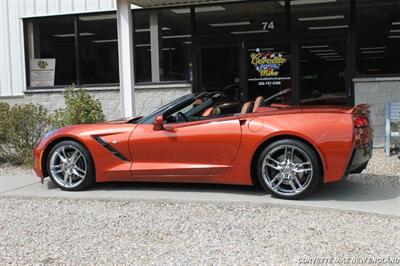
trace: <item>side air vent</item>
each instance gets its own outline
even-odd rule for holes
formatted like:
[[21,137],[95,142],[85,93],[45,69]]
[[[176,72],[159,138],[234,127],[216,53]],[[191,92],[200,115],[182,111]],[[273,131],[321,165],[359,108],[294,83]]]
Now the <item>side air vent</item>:
[[113,154],[120,159],[125,161],[129,161],[129,159],[127,158],[111,145],[104,141],[101,137],[97,136],[95,136],[94,139],[102,146]]

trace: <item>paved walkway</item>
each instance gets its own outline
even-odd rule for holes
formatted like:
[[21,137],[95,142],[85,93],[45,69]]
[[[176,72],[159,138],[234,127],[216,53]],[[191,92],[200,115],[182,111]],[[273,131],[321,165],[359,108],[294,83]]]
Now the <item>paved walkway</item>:
[[27,197],[81,199],[120,200],[161,200],[184,201],[230,202],[264,203],[274,205],[319,208],[335,209],[373,213],[400,217],[400,189],[396,187],[385,187],[354,183],[345,181],[320,187],[310,198],[304,200],[292,201],[277,199],[254,187],[221,185],[189,184],[117,183],[98,184],[90,190],[79,192],[65,192],[57,188],[47,178],[44,184],[40,183],[38,178],[32,175],[21,176],[0,176],[0,196],[14,196]]

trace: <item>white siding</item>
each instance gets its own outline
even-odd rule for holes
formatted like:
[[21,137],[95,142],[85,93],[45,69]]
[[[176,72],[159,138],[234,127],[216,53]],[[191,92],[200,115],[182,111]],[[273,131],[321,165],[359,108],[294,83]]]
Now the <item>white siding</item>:
[[12,78],[14,74],[14,78],[17,77],[17,73],[12,74],[12,62],[11,58],[14,58],[14,54],[19,50],[14,47],[11,51],[11,40],[10,36],[14,34],[11,28],[18,27],[18,23],[14,21],[10,21],[12,17],[9,13],[13,12],[12,8],[13,9],[8,1],[1,1],[0,4],[0,42],[0,87],[1,95],[9,95],[18,94],[18,92],[14,91]]
[[115,10],[116,6],[115,0],[0,0],[0,92],[0,96],[14,96],[23,95],[23,91],[26,89],[25,74],[24,44],[23,27],[23,18],[33,17],[48,16],[62,14],[85,13]]
[[116,6],[115,0],[4,0],[13,3],[22,2],[24,6],[24,11],[22,14],[23,17],[28,17],[41,16],[63,14],[73,13],[90,12],[94,12],[115,10]]

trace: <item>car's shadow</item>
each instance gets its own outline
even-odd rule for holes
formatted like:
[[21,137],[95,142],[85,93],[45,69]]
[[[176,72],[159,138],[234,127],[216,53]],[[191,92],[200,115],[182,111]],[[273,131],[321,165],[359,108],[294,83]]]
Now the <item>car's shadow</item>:
[[304,200],[311,201],[315,200],[322,201],[343,201],[352,202],[375,201],[380,201],[393,199],[400,198],[400,187],[393,187],[376,185],[364,184],[355,182],[347,181],[336,182],[338,183],[327,184],[321,185],[310,197]]
[[[214,184],[192,183],[172,183],[138,182],[108,182],[104,183],[98,183],[85,191],[133,191],[146,191],[173,192],[210,193],[228,193],[244,195],[260,196],[269,195],[263,190],[255,186],[225,185],[227,184]],[[49,179],[48,186],[49,189],[58,189]]]
[[[132,191],[132,193],[136,192],[158,192],[163,193],[167,192],[203,194],[206,193],[211,194],[229,194],[253,197],[268,197],[271,195],[258,187],[254,186],[225,185],[219,184],[204,184],[182,183],[163,183],[127,182],[111,182],[109,183],[98,183],[86,191],[88,192],[92,191],[95,192],[100,191],[127,192]],[[342,201],[353,202],[376,201],[394,199],[400,197],[400,188],[396,187],[382,186],[365,184],[347,181],[342,181],[336,183],[320,185],[315,192],[301,200],[308,201]],[[51,181],[47,184],[49,189],[58,189]],[[197,199],[194,195],[192,199]]]

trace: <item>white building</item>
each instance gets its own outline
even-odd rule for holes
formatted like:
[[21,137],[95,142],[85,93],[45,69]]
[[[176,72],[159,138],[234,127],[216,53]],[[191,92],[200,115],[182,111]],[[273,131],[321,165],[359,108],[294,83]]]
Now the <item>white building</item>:
[[0,4],[0,101],[15,103],[32,102],[42,104],[51,111],[63,107],[62,91],[73,84],[86,89],[101,101],[108,118],[143,114],[183,94],[208,90],[223,90],[237,100],[253,99],[258,95],[267,96],[286,88],[292,88],[292,98],[286,100],[295,104],[345,104],[370,103],[377,135],[375,143],[379,145],[383,143],[384,103],[389,100],[400,101],[400,0],[284,0],[247,1],[177,0],[134,0],[134,4],[129,0],[2,0]]

